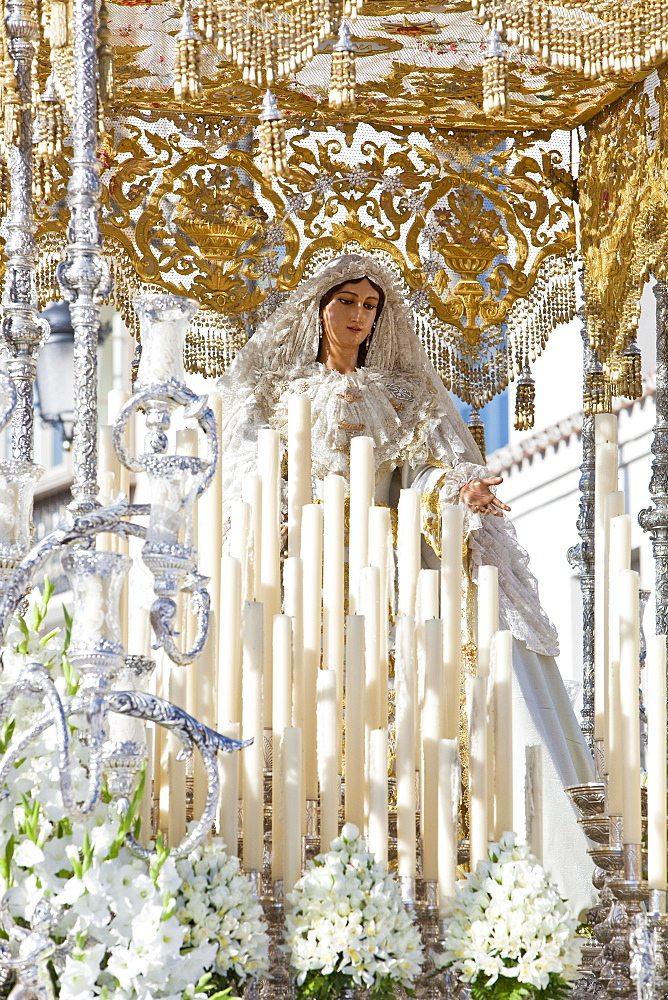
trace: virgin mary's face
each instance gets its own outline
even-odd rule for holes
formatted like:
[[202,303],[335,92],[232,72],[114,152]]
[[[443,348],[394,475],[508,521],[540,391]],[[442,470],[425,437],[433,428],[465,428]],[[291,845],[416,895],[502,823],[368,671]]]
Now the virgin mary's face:
[[327,340],[329,349],[347,351],[359,347],[370,333],[378,310],[379,294],[366,278],[358,282],[347,282],[340,287],[322,311],[324,336]]

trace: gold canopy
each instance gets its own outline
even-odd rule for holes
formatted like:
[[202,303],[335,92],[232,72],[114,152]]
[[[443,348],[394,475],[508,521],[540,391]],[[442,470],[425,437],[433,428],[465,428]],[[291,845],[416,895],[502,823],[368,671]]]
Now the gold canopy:
[[[478,407],[504,388],[543,349],[551,329],[574,314],[576,233],[573,209],[573,127],[584,122],[582,243],[588,317],[595,344],[618,391],[629,389],[620,358],[631,342],[640,289],[649,269],[662,261],[650,248],[665,240],[662,206],[662,97],[653,101],[659,112],[647,122],[647,96],[663,79],[616,66],[593,80],[522,50],[519,45],[506,44],[509,104],[493,117],[482,111],[482,68],[491,41],[466,0],[442,3],[365,2],[353,24],[357,79],[357,105],[332,109],[327,100],[334,34],[323,39],[313,57],[272,86],[286,119],[286,175],[267,179],[257,167],[257,130],[261,93],[211,40],[197,51],[203,89],[198,97],[176,101],[172,84],[183,9],[181,3],[107,3],[100,10],[101,93],[105,97],[100,146],[103,187],[102,231],[116,277],[115,301],[132,327],[132,298],[145,287],[195,295],[203,305],[188,344],[190,368],[216,375],[282,297],[323,260],[349,248],[379,253],[401,274],[427,348],[448,386]],[[59,295],[54,272],[66,244],[67,139],[63,156],[51,156],[55,176],[49,190],[48,172],[40,162],[38,219],[40,301]],[[44,6],[44,35],[37,54],[40,87],[53,68],[59,95],[68,108],[73,65],[66,13],[71,0],[52,0]],[[611,50],[605,34],[613,20],[622,34],[624,11],[617,3],[569,3],[561,7],[524,3],[525,10],[550,15],[557,27],[564,11],[581,19],[588,32]],[[660,0],[634,0],[627,16],[651,12]],[[616,149],[633,148],[632,166],[619,165]],[[192,9],[196,30],[198,11],[223,0],[206,0]],[[108,85],[111,54],[115,62],[115,94]],[[637,239],[641,219],[654,235]],[[10,79],[5,71],[3,98],[11,97]]]
[[[352,24],[357,66],[357,108],[350,110],[330,109],[327,99],[333,36],[324,40],[314,58],[301,70],[271,87],[287,117],[314,123],[372,120],[375,124],[430,125],[447,128],[522,130],[570,128],[587,120],[627,90],[639,75],[631,71],[606,80],[590,81],[569,71],[547,68],[538,57],[522,53],[517,46],[508,46],[510,104],[505,115],[489,118],[482,110],[481,69],[488,43],[487,34],[466,0],[453,0],[443,3],[416,3],[411,0],[368,0]],[[118,90],[112,113],[141,109],[151,119],[163,114],[183,114],[183,104],[174,100],[172,84],[175,45],[182,5],[167,0],[157,4],[109,3],[109,24],[117,61]],[[262,90],[243,82],[243,72],[219,54],[214,46],[206,43],[202,52],[203,89],[200,98],[189,103],[187,115],[257,116]],[[578,5],[601,31],[608,31],[602,20],[610,4],[583,3]]]

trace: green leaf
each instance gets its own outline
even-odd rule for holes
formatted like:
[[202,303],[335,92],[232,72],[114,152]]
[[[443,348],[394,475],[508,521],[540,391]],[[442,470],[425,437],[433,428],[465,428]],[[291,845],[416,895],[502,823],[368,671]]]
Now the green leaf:
[[64,604],[62,604],[62,612],[65,625],[64,648],[64,652],[68,649],[70,644],[73,619],[72,615]]
[[16,725],[16,718],[12,717],[12,718],[5,719],[0,730],[0,754],[4,754],[6,751],[12,739]]
[[15,843],[15,839],[12,833],[7,840],[4,852],[0,857],[0,875],[7,886],[11,885],[12,879],[12,861]]

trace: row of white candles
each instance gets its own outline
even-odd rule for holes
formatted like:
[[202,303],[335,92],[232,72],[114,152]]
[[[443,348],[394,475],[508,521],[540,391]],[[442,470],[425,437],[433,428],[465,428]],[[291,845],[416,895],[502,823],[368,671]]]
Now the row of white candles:
[[[254,736],[254,745],[220,760],[222,784],[220,831],[232,852],[237,845],[237,797],[242,801],[243,859],[246,870],[262,870],[264,863],[264,731],[272,735],[272,874],[290,888],[300,875],[307,800],[319,800],[321,848],[338,833],[341,777],[345,776],[344,817],[366,833],[371,849],[386,862],[388,846],[388,613],[394,589],[392,539],[389,508],[374,505],[373,441],[362,436],[351,441],[348,617],[345,613],[344,570],[344,479],[334,474],[325,478],[322,504],[311,502],[309,397],[296,394],[289,406],[288,553],[281,572],[279,508],[279,434],[267,428],[258,434],[258,474],[243,481],[242,499],[232,504],[229,553],[222,555],[220,478],[199,503],[200,570],[211,577],[213,632],[201,660],[185,670],[164,664],[158,690],[228,736]],[[420,569],[421,512],[419,491],[401,491],[398,515],[398,600],[395,643],[397,848],[399,876],[416,875],[416,811],[421,820],[423,877],[438,881],[442,901],[455,890],[458,833],[462,570],[462,510],[446,504],[442,511],[442,571]],[[467,696],[470,725],[470,833],[472,862],[486,856],[488,839],[512,828],[512,766],[490,768],[490,760],[511,761],[511,698],[512,642],[510,633],[499,633],[496,569],[483,567],[480,574],[478,612],[479,677],[469,680]],[[173,843],[185,826],[185,781],[181,763],[174,764],[171,739],[161,735],[154,746],[154,773],[161,821]],[[493,692],[496,726],[487,725],[492,645],[496,663]],[[194,431],[178,432],[179,450],[193,452],[197,445]],[[195,810],[205,790],[195,773]],[[345,706],[345,755],[342,735]]]
[[[624,493],[618,490],[617,419],[612,413],[595,416],[596,476],[595,499],[595,685],[594,692],[595,738],[601,750],[607,777],[607,814],[622,819],[622,844],[638,845],[642,842],[639,679],[640,633],[639,610],[639,574],[631,570],[631,518],[624,513]],[[667,885],[666,847],[666,636],[649,636],[647,643],[645,698],[647,721],[647,741],[648,879],[650,889],[665,892]]]

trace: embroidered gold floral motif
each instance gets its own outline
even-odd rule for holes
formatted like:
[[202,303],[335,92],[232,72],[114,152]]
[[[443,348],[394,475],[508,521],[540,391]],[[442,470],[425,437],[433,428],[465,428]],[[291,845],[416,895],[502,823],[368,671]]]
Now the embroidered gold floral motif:
[[349,403],[351,403],[359,400],[362,398],[362,394],[357,394],[350,392],[345,393],[337,393],[338,398],[340,398]]
[[345,420],[343,420],[338,423],[338,428],[345,431],[360,431],[364,429],[366,425],[364,424],[354,424],[349,422]]
[[393,399],[390,400],[392,406],[397,412],[401,411],[405,407],[403,403]]

